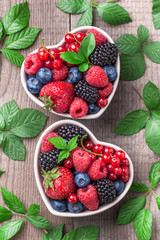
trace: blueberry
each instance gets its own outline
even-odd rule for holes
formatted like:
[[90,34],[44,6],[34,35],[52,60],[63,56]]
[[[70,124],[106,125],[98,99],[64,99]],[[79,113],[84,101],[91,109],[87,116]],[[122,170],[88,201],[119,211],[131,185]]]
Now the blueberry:
[[112,65],[110,65],[103,67],[103,68],[105,72],[108,77],[109,81],[112,82],[117,78],[117,72],[116,68]]
[[42,84],[46,84],[52,81],[52,77],[53,77],[52,71],[47,68],[43,68],[39,69],[39,70],[36,75],[37,79],[39,79],[39,80]]
[[115,186],[117,196],[121,194],[124,190],[125,186],[124,182],[120,181],[122,180],[117,180],[115,181],[114,182],[114,188]]
[[78,213],[82,211],[83,211],[83,207],[82,203],[78,201],[77,203],[72,204],[68,202],[67,205],[68,211],[72,213]]
[[87,173],[78,173],[75,177],[75,183],[78,187],[82,188],[87,186],[90,182],[90,178]]
[[78,67],[72,67],[69,69],[68,78],[67,77],[66,81],[69,82],[74,85],[78,83],[79,80],[82,80],[83,74],[82,76],[82,72],[80,72]]
[[27,83],[26,81],[28,91],[32,93],[33,94],[38,94],[43,86],[39,81],[37,78],[30,77],[27,81]]
[[56,200],[52,199],[51,201],[51,205],[53,209],[59,212],[65,212],[67,209],[67,201],[65,200]]
[[99,108],[96,104],[92,103],[89,103],[88,106],[88,114],[95,114],[99,112],[100,108],[100,106]]
[[36,78],[36,75],[27,74],[27,77],[28,79],[32,77],[35,78]]

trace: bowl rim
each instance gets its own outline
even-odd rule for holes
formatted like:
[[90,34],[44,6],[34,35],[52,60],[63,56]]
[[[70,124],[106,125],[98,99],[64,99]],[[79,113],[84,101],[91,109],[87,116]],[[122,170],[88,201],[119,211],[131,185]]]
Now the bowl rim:
[[[120,58],[118,53],[118,57],[116,63],[117,77],[113,85],[113,90],[112,92],[107,99],[108,99],[108,103],[106,107],[102,108],[101,108],[99,112],[95,114],[85,115],[85,116],[81,118],[76,118],[79,119],[95,119],[99,117],[103,114],[110,104],[117,89],[119,81],[120,73]],[[21,82],[24,89],[27,94],[31,99],[34,102],[38,105],[43,108],[44,106],[43,102],[41,101],[34,95],[29,92],[26,85],[26,81],[27,79],[26,74],[24,70],[24,61],[21,67]],[[90,29],[94,29],[96,30],[106,37],[109,41],[109,42],[114,43],[114,42],[110,36],[103,30],[97,27],[91,26],[86,26],[77,28],[69,32],[71,33],[75,33],[81,31],[86,31]],[[65,117],[73,119],[69,113],[57,113],[52,110],[50,112],[54,113],[55,114],[67,118]],[[58,44],[49,46],[45,46],[49,49],[56,48],[64,43],[65,39],[63,38]],[[38,51],[38,49],[37,49],[28,54],[28,55],[30,54],[37,53]]]
[[[98,140],[90,130],[85,126],[77,121],[65,119],[66,120],[61,120],[54,123],[49,126],[43,133],[40,137],[36,146],[36,148],[34,158],[34,169],[35,177],[38,188],[39,191],[43,201],[50,213],[57,216],[66,217],[82,217],[94,215],[102,212],[114,206],[121,200],[122,200],[129,190],[133,181],[134,174],[134,170],[132,162],[130,158],[126,152],[118,146],[111,143],[103,142]],[[41,182],[41,177],[39,165],[38,158],[40,151],[40,147],[42,140],[43,137],[48,133],[58,128],[65,124],[71,124],[76,125],[83,128],[88,133],[91,140],[95,142],[95,143],[99,143],[103,145],[112,147],[117,150],[123,150],[125,153],[127,158],[128,158],[130,165],[130,177],[129,181],[125,184],[125,189],[122,194],[117,197],[115,201],[106,205],[102,205],[98,210],[92,211],[86,210],[83,212],[75,214],[74,213],[66,212],[59,212],[54,210],[51,206],[49,198],[48,198],[43,189]]]

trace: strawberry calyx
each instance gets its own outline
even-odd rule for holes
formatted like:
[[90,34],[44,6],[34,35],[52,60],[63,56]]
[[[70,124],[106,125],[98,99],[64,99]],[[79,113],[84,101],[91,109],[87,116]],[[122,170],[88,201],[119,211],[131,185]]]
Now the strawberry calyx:
[[61,174],[57,173],[56,173],[59,168],[60,167],[56,167],[54,168],[50,171],[46,172],[47,171],[42,170],[42,174],[44,178],[43,185],[45,189],[46,192],[50,186],[53,190],[54,189],[53,180],[54,180],[61,176]]
[[56,106],[53,102],[51,98],[53,96],[51,95],[48,97],[45,93],[44,97],[39,97],[40,100],[44,103],[44,107],[47,111],[51,111],[52,109],[56,107]]

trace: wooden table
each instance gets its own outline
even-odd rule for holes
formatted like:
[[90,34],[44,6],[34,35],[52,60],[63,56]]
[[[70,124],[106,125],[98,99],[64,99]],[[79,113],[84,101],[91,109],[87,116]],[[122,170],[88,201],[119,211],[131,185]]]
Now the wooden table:
[[[25,162],[14,161],[10,159],[0,151],[0,169],[7,171],[0,179],[0,184],[4,187],[13,192],[24,202],[27,208],[32,203],[36,203],[41,205],[41,215],[47,218],[56,226],[62,223],[65,223],[65,231],[68,231],[79,226],[94,225],[100,225],[100,230],[99,240],[134,240],[136,239],[132,224],[124,226],[115,226],[118,210],[125,200],[130,198],[134,195],[129,193],[124,200],[113,208],[103,213],[91,217],[79,218],[63,218],[54,216],[49,213],[42,200],[38,191],[35,180],[33,166],[33,159],[35,148],[39,137],[34,139],[24,140],[27,154]],[[147,184],[148,182],[148,175],[151,164],[160,159],[148,147],[145,142],[143,129],[139,134],[127,137],[115,135],[112,132],[117,122],[128,112],[140,108],[144,108],[143,102],[133,89],[135,86],[141,94],[146,81],[151,80],[160,87],[160,77],[158,73],[159,65],[152,63],[146,58],[147,67],[145,74],[141,79],[131,82],[120,82],[115,97],[107,110],[102,117],[96,120],[80,120],[95,134],[98,139],[116,144],[125,149],[130,156],[133,162],[135,170],[135,181],[142,181]],[[45,37],[45,45],[52,45],[58,43],[68,31],[75,28],[80,15],[74,16],[69,16],[55,7],[59,0],[28,0],[31,15],[29,25],[32,27],[40,27],[44,30],[40,34],[34,45],[26,50],[21,51],[25,56],[30,52],[37,48],[41,45],[41,39]],[[152,7],[151,0],[124,0],[119,3],[128,10],[134,22],[128,24],[124,24],[119,26],[111,26],[103,22],[96,12],[94,18],[94,25],[103,29],[115,40],[121,35],[127,33],[136,34],[137,27],[141,24],[143,24],[150,29],[150,39],[155,41],[159,40],[160,30],[155,30],[152,23],[151,8]],[[21,109],[31,107],[40,110],[49,116],[46,127],[62,118],[41,109],[33,102],[29,98],[22,87],[20,79],[20,69],[9,63],[2,55],[0,58],[0,98],[1,105],[13,99],[15,99]],[[39,240],[44,232],[35,228],[29,223],[25,223],[21,231],[13,239],[34,240]],[[159,222],[159,213],[155,203],[155,199],[151,199],[150,207],[154,216],[153,219],[153,229],[152,240],[158,240],[160,227]],[[0,19],[4,16],[6,11],[12,6],[23,1],[19,0],[0,0],[1,11],[0,12]],[[3,205],[2,197],[0,195],[0,205]]]

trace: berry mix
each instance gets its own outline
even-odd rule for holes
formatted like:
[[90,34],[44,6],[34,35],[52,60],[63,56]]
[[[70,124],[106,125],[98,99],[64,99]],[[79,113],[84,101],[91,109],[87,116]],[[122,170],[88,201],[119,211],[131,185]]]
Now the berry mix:
[[[40,150],[39,160],[39,164],[42,171],[43,179],[43,187],[47,196],[51,199],[51,205],[54,210],[61,212],[68,211],[72,213],[79,213],[87,209],[91,211],[97,210],[101,205],[113,202],[125,189],[125,184],[129,179],[129,161],[126,157],[125,153],[121,150],[116,151],[116,150],[108,146],[103,146],[99,144],[94,144],[84,130],[84,129],[74,125],[63,125],[54,132],[50,132],[43,137]],[[68,157],[63,159],[60,161],[58,160],[64,148],[60,143],[61,138],[69,145],[73,144],[75,146],[72,147]],[[57,148],[51,143],[50,139],[58,142],[60,148]],[[76,137],[76,145],[72,143]]]
[[[90,29],[85,33],[79,32],[76,34],[68,33],[65,37],[65,41],[64,45],[60,46],[56,49],[51,49],[49,50],[43,46],[39,48],[38,53],[31,54],[26,57],[24,65],[27,76],[27,81],[26,83],[28,91],[38,97],[44,102],[46,109],[54,111],[58,113],[69,113],[74,118],[80,118],[88,114],[95,114],[99,112],[101,108],[107,106],[108,102],[107,98],[113,92],[113,84],[117,76],[117,72],[115,66],[114,66],[117,60],[118,54],[116,46],[108,41],[107,38],[94,29]],[[83,40],[89,33],[93,33],[95,38],[96,46],[89,58],[91,66],[87,71],[83,72],[80,71],[78,65],[71,64],[65,61],[61,58],[61,54],[68,51],[78,52],[81,46]]]

